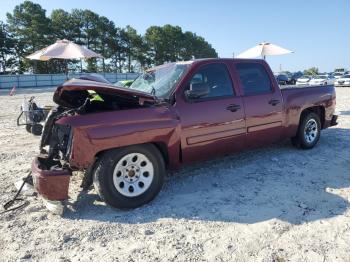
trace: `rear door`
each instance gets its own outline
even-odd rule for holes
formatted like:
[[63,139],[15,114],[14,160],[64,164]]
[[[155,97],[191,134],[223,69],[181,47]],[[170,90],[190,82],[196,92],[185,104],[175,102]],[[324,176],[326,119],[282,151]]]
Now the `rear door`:
[[[227,64],[223,62],[210,62],[212,63],[196,66],[185,83],[178,91],[175,106],[179,114],[182,128],[181,135],[182,159],[184,163],[199,160],[203,160],[234,151],[242,149],[244,144],[246,130],[245,126],[243,101],[241,96],[235,91],[231,73],[228,68]],[[207,96],[196,99],[187,99],[184,92],[189,89],[191,83],[204,83],[210,86],[210,91]]]
[[240,82],[240,86],[243,93],[243,100],[244,104],[247,130],[247,147],[254,147],[279,141],[281,139],[283,111],[283,104],[281,92],[274,79],[271,71],[265,63],[251,61],[253,62],[235,62],[235,66]]

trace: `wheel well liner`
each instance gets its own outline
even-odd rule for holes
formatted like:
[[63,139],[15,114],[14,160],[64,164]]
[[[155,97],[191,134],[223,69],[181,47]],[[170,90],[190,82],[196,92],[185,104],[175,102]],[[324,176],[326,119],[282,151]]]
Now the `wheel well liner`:
[[310,107],[303,110],[300,116],[300,119],[299,124],[302,118],[308,113],[312,112],[316,114],[320,117],[321,125],[322,128],[324,128],[325,120],[325,108],[322,106],[312,106],[314,107]]

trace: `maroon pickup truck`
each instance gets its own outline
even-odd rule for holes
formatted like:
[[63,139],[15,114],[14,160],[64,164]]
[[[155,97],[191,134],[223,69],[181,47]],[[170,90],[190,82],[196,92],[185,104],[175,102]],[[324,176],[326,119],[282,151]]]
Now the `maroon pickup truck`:
[[294,146],[304,149],[312,149],[319,140],[321,130],[336,124],[337,117],[334,113],[336,101],[334,86],[292,87],[280,88],[266,62],[262,60],[222,59],[202,59],[191,61],[165,64],[151,69],[139,76],[129,88],[116,87],[107,83],[78,79],[71,80],[58,87],[54,94],[53,100],[58,105],[50,113],[46,121],[40,144],[40,153],[32,163],[32,172],[36,189],[46,200],[61,201],[68,198],[69,181],[73,171],[81,171],[85,173],[82,186],[87,189],[93,184],[101,198],[109,205],[119,208],[135,208],[152,200],[161,189],[167,169],[175,169],[185,164],[251,148],[258,147],[290,138]]

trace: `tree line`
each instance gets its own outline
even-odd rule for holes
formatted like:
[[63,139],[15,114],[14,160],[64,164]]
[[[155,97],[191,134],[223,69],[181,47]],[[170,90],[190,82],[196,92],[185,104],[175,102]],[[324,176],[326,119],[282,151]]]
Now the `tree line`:
[[[198,58],[217,57],[217,52],[204,38],[189,31],[183,31],[181,27],[169,25],[159,26],[152,26],[147,29],[144,35],[139,34],[133,27],[129,26],[122,28],[106,17],[97,14],[90,10],[82,9],[74,9],[69,12],[62,9],[54,9],[50,15],[46,17],[46,10],[39,5],[30,1],[25,1],[15,7],[12,13],[7,13],[7,22],[0,21],[0,73],[21,73],[25,72],[42,73],[60,73],[64,71],[66,61],[53,59],[46,62],[27,60],[26,56],[53,43],[59,39],[67,39],[84,46],[102,55],[105,59],[87,59],[83,70],[90,72],[133,72],[168,62]],[[81,62],[72,60],[68,62],[70,70],[81,71]]]

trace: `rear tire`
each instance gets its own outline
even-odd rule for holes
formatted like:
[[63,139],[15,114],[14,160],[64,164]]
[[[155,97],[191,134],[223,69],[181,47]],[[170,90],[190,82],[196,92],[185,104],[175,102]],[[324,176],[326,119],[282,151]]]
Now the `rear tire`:
[[143,205],[151,201],[159,192],[163,184],[165,173],[165,165],[163,157],[157,148],[153,145],[136,145],[108,151],[101,156],[96,164],[96,168],[93,175],[93,180],[94,186],[100,197],[109,205],[116,208],[125,209],[135,208]]
[[296,136],[291,139],[293,145],[297,147],[299,147],[303,149],[310,149],[314,147],[317,143],[319,141],[321,128],[321,123],[320,119],[318,115],[312,112],[309,112],[303,116],[299,125],[298,131]]

